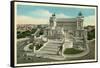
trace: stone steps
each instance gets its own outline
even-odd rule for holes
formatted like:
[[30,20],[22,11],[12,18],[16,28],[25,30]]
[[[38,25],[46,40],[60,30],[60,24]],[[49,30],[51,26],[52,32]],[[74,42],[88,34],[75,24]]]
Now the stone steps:
[[42,55],[47,54],[57,54],[58,48],[59,45],[60,47],[60,44],[48,43],[49,44],[45,44],[47,45],[45,46],[40,50],[38,54]]
[[56,51],[50,51],[44,50],[46,51],[42,51],[39,53],[37,53],[42,55],[43,54],[57,54]]
[[48,44],[43,48],[41,49],[40,53],[52,54],[56,54],[57,52],[57,48],[59,47],[53,44],[52,46],[50,43]]
[[58,43],[48,43],[46,47],[51,47],[56,46],[56,47],[61,45]]
[[55,52],[56,51],[57,53],[57,49],[53,48],[49,49],[51,48],[43,48],[42,50],[46,51],[50,51]]
[[65,58],[63,56],[59,55],[57,55],[58,47],[58,46],[62,45],[58,42],[57,43],[49,42],[41,49],[40,50],[40,51],[36,53],[36,56],[39,57],[52,59],[57,60],[63,60]]
[[52,45],[48,45],[48,43],[45,47],[45,48],[50,49],[56,49],[59,48],[57,47],[61,45],[54,45],[56,44]]
[[46,49],[57,49],[58,47],[57,45],[56,47],[54,46],[50,47],[52,46],[45,46]]

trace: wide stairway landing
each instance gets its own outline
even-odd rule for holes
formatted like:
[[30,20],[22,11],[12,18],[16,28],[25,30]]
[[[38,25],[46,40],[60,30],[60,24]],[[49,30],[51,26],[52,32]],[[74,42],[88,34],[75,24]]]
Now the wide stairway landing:
[[58,42],[60,41],[49,40],[36,54],[37,57],[47,58],[57,60],[64,60],[64,57],[61,55],[57,55],[58,47],[62,44]]

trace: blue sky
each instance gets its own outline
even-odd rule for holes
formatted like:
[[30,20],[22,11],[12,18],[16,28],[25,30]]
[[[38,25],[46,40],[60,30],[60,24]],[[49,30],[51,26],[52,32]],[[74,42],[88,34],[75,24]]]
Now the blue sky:
[[[57,17],[65,18],[72,17],[77,17],[78,13],[81,11],[83,15],[85,18],[93,16],[92,17],[95,15],[95,11],[94,8],[81,8],[67,7],[56,7],[52,6],[54,7],[50,6],[40,6],[26,5],[19,5],[18,3],[17,8],[17,16],[19,17],[18,20],[21,16],[22,17],[25,19],[27,18],[34,19],[36,24],[36,22],[40,23],[38,22],[40,21],[36,21],[36,20],[40,20],[41,23],[43,21],[44,22],[48,22],[49,17],[53,14],[51,13],[55,13]],[[22,18],[22,21],[20,20],[22,23],[24,21]],[[26,21],[29,23],[33,21],[28,21],[30,22]]]
[[71,16],[76,17],[79,12],[81,11],[84,17],[85,16],[95,15],[95,10],[94,9],[82,8],[73,8],[67,7],[69,8],[63,7],[57,7],[43,6],[38,6],[24,5],[18,5],[17,8],[17,15],[23,15],[27,16],[38,17],[37,15],[33,14],[30,13],[36,10],[46,10],[50,12],[51,13],[56,13],[57,14],[62,13],[66,15],[67,16]]

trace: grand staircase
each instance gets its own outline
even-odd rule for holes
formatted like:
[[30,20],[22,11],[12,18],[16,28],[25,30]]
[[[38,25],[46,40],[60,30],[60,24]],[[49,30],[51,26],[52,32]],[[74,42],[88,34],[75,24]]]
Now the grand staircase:
[[62,44],[58,41],[50,40],[36,53],[37,58],[38,57],[47,58],[57,60],[64,60],[64,57],[61,55],[57,55],[58,47]]

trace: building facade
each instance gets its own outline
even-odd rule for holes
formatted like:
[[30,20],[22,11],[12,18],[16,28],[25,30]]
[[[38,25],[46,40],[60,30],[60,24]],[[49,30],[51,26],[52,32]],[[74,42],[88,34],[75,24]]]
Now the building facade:
[[87,37],[87,33],[83,26],[84,17],[83,17],[81,12],[80,12],[77,17],[73,18],[56,18],[56,15],[54,14],[53,13],[49,20],[49,24],[50,22],[48,29],[47,28],[47,33],[48,39],[58,39],[65,38],[65,40],[69,40],[73,43],[73,47],[76,48],[84,49],[86,47],[85,44],[86,46]]

